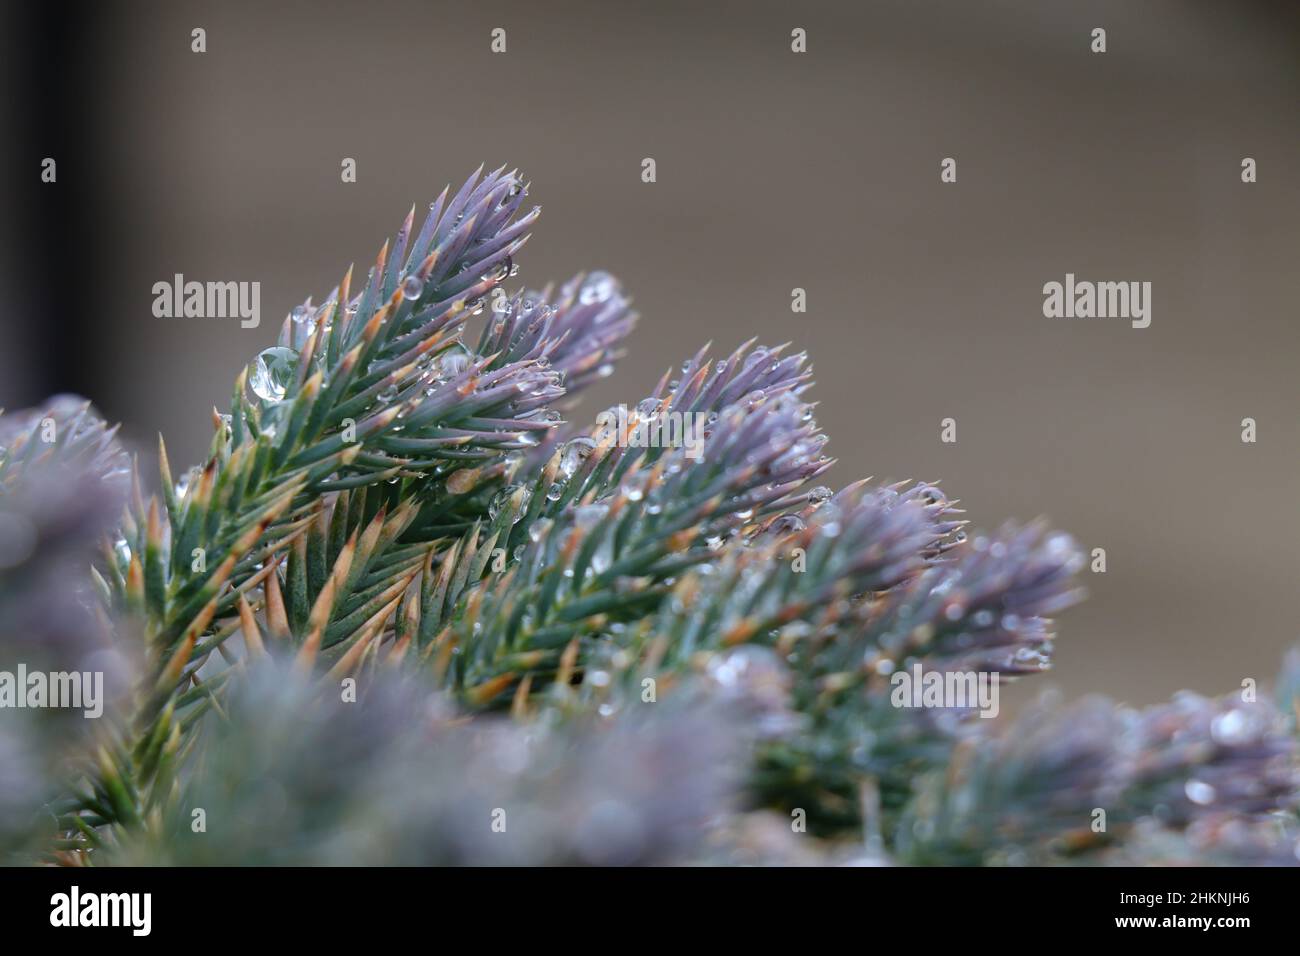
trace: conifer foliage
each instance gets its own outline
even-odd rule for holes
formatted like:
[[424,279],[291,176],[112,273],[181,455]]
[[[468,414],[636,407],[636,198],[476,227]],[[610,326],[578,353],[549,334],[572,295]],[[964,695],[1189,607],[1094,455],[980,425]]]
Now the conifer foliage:
[[[107,673],[107,712],[87,729],[52,711],[0,712],[0,849],[12,859],[66,863],[757,863],[780,862],[1011,863],[1296,862],[1298,664],[1287,665],[1273,698],[1180,696],[1168,705],[1136,711],[1097,697],[1066,706],[1047,695],[1014,720],[981,718],[973,706],[900,707],[891,676],[908,671],[1028,678],[1051,666],[1054,616],[1078,599],[1082,555],[1073,540],[1038,523],[973,533],[956,501],[932,483],[852,484],[836,492],[816,483],[832,463],[806,394],[812,383],[805,355],[747,342],[729,352],[695,351],[620,417],[594,417],[579,403],[584,386],[612,374],[638,318],[617,279],[596,271],[538,291],[507,289],[539,209],[525,210],[527,184],[502,168],[434,200],[417,233],[414,209],[362,278],[350,270],[318,306],[308,299],[287,318],[278,340],[238,375],[226,412],[214,411],[207,459],[178,474],[160,442],[156,469],[137,468],[87,403],[60,396],[40,409],[0,416],[0,670],[18,663]],[[697,446],[647,440],[670,422],[700,423]]]

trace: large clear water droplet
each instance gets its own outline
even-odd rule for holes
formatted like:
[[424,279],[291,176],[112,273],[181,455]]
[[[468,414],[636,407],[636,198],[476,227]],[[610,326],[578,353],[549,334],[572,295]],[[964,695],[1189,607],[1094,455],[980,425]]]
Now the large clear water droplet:
[[596,445],[595,439],[587,437],[578,437],[566,442],[562,449],[559,465],[559,469],[566,479],[572,477],[591,454]]
[[518,484],[511,484],[499,491],[491,500],[488,508],[489,518],[495,520],[504,508],[508,506],[513,506],[512,498],[518,493],[519,498],[516,510],[512,518],[512,524],[518,522],[528,508],[531,497],[531,488]]
[[249,385],[254,394],[263,401],[268,403],[282,401],[296,371],[299,358],[299,352],[286,347],[274,346],[261,352],[255,360],[249,380]]
[[414,300],[419,298],[422,294],[424,290],[424,281],[417,275],[409,275],[403,281],[401,285],[401,291],[404,298],[408,300]]
[[490,519],[495,520],[509,501],[510,497],[518,486],[511,485],[497,492],[490,501],[488,507],[488,514]]

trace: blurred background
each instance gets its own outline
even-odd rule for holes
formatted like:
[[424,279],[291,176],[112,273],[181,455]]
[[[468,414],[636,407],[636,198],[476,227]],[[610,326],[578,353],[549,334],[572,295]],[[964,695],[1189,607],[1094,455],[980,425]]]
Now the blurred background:
[[[90,396],[152,463],[157,431],[166,434],[175,467],[199,459],[239,368],[273,341],[284,313],[311,293],[319,303],[354,260],[363,269],[405,214],[484,162],[523,169],[544,217],[518,263],[529,287],[596,267],[619,275],[643,314],[623,368],[586,400],[584,412],[638,399],[708,338],[727,351],[751,336],[811,351],[838,485],[858,477],[941,479],[979,528],[1041,515],[1107,555],[1107,574],[1086,574],[1091,599],[1061,617],[1055,681],[1072,696],[1102,690],[1133,703],[1154,702],[1183,687],[1214,693],[1272,677],[1283,649],[1299,640],[1300,330],[1297,313],[1300,189],[1300,4],[1293,2],[1021,2],[447,3],[373,0],[343,3],[162,2],[6,5],[2,16],[5,215],[0,230],[0,406],[16,408],[67,389]],[[1154,321],[1143,331],[1123,320],[1057,321],[1042,316],[1042,286],[1071,272],[1083,279],[1151,281]],[[178,273],[198,281],[260,281],[262,326],[243,330],[235,319],[155,319],[152,286]],[[38,181],[43,157],[57,158],[57,184]],[[791,314],[791,288],[807,289],[808,313]],[[957,444],[940,443],[942,418],[957,419]],[[944,157],[957,159],[957,184],[939,182]],[[1106,28],[1108,52],[1090,53],[1092,28]],[[340,182],[342,158],[357,159],[357,183]],[[507,30],[507,53],[490,53],[490,31]],[[1257,420],[1258,443],[1242,444],[1240,421]],[[1258,161],[1258,183],[1240,182],[1245,156]],[[807,54],[790,52],[793,28],[807,30]],[[658,182],[641,183],[642,158],[656,159]],[[193,28],[206,30],[207,53],[191,53]]]

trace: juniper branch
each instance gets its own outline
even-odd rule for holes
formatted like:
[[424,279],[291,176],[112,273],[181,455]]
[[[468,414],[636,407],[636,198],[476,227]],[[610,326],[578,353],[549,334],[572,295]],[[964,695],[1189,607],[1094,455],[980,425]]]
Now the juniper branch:
[[[680,448],[658,457],[654,465],[598,497],[599,489],[619,474],[616,454],[609,463],[614,472],[597,478],[604,455],[593,452],[582,482],[591,484],[582,501],[549,519],[533,514],[529,541],[517,565],[504,574],[489,576],[462,594],[451,607],[449,626],[436,630],[447,616],[447,590],[470,579],[427,582],[421,612],[424,653],[432,657],[436,672],[478,705],[489,703],[527,673],[540,682],[555,674],[562,649],[571,641],[590,642],[608,627],[646,616],[662,602],[675,575],[710,559],[721,540],[755,515],[807,499],[803,486],[828,466],[828,460],[815,456],[818,433],[806,406],[790,395],[781,395],[754,405],[726,408],[706,438],[700,460],[691,462]],[[525,503],[521,488],[509,512],[511,521]]]
[[[124,547],[107,555],[107,571],[114,607],[140,619],[151,658],[133,731],[101,768],[116,773],[129,800],[118,801],[123,817],[139,818],[139,796],[149,788],[162,748],[174,739],[176,695],[192,685],[212,650],[219,646],[217,620],[241,610],[240,602],[269,576],[264,566],[277,552],[292,547],[294,572],[309,555],[316,571],[324,551],[300,543],[318,524],[321,496],[401,477],[423,476],[436,465],[501,454],[517,437],[524,416],[564,393],[534,358],[493,366],[493,355],[449,371],[437,362],[459,343],[465,317],[503,280],[536,212],[514,219],[525,191],[516,177],[497,173],[472,176],[449,202],[445,193],[435,201],[420,233],[412,240],[413,209],[390,248],[386,242],[359,295],[350,297],[350,273],[319,310],[304,307],[286,321],[278,349],[260,357],[252,378],[256,398],[245,395],[246,374],[238,378],[229,418],[219,423],[208,463],[176,492],[164,449],[160,453],[164,507],[143,499],[138,480],[123,531]],[[356,636],[349,626],[376,596],[359,573],[322,596],[323,582],[310,574],[305,592],[291,589],[291,607],[298,612],[305,594],[313,594],[320,643]],[[479,428],[483,420],[498,420],[500,428]],[[342,594],[344,584],[362,590]]]

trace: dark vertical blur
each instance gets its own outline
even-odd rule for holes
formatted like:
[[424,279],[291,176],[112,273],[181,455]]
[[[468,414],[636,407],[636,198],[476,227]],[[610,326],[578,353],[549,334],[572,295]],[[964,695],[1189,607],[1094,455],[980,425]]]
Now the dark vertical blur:
[[[111,258],[119,247],[110,237],[122,226],[113,213],[114,186],[103,161],[105,137],[112,135],[107,102],[112,78],[98,35],[103,6],[99,4],[16,3],[6,6],[3,34],[6,144],[3,161],[6,201],[0,258],[3,262],[4,305],[0,320],[0,407],[12,408],[36,402],[51,393],[68,391],[105,398],[113,405],[106,366],[95,358],[96,323],[105,320],[95,292],[113,279]],[[48,157],[55,160],[57,181],[49,184],[41,182],[42,161]]]

